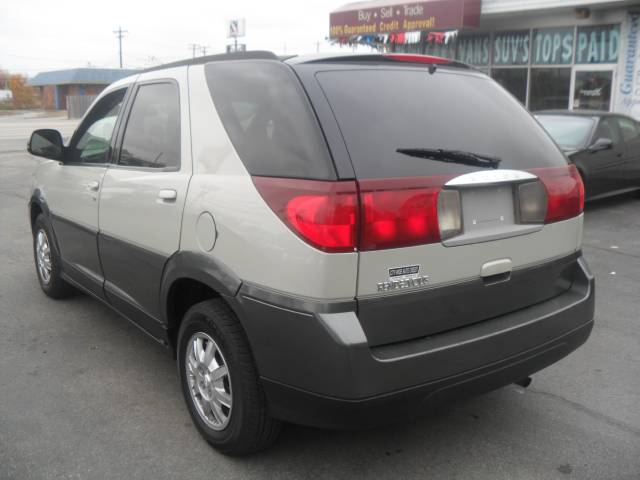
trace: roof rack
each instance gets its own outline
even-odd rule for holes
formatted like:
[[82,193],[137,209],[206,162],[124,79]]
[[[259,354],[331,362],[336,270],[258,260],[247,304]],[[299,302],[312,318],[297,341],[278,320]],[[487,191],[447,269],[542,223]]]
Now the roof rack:
[[267,51],[263,51],[255,50],[257,51],[235,52],[198,57],[169,63],[156,66],[143,70],[138,73],[143,73],[177,67],[183,66],[198,65],[217,61],[240,60],[254,59],[265,60],[280,60],[274,53]]

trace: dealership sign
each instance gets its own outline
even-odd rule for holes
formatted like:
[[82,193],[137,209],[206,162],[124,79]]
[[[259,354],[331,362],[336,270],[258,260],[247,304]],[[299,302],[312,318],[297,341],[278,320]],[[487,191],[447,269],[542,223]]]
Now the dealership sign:
[[478,27],[480,17],[480,0],[430,0],[410,3],[391,2],[386,5],[381,6],[379,1],[361,2],[346,5],[330,14],[330,38],[349,37],[355,35],[372,35],[383,33],[401,32],[438,29],[457,29],[467,27]]
[[629,12],[625,26],[626,31],[623,35],[622,62],[622,70],[618,76],[617,86],[618,90],[616,111],[634,116],[636,119],[640,119],[640,13]]

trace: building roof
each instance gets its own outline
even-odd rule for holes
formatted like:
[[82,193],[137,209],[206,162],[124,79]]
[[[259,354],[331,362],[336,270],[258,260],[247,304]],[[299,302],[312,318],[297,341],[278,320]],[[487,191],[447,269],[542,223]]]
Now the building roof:
[[28,81],[28,85],[33,86],[59,85],[68,84],[90,84],[107,85],[127,76],[137,73],[139,70],[121,69],[89,68],[77,68],[71,69],[52,71],[39,73],[34,77]]

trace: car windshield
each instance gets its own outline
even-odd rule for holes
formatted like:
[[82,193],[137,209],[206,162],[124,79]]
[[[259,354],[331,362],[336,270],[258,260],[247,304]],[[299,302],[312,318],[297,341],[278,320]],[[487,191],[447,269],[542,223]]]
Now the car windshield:
[[578,117],[566,115],[536,115],[537,119],[559,145],[566,149],[577,149],[585,147],[590,133],[593,127],[594,119],[590,117]]

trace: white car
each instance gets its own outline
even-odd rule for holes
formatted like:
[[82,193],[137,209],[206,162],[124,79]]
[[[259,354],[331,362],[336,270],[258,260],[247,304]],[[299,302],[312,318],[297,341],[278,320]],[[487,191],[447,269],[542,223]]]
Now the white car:
[[78,289],[107,304],[176,354],[184,398],[197,428],[210,443],[225,453],[240,454],[262,449],[276,439],[282,421],[332,428],[359,428],[406,418],[449,400],[519,382],[570,353],[587,339],[593,326],[594,280],[581,254],[584,190],[578,173],[534,119],[494,81],[465,65],[434,57],[407,55],[327,56],[280,58],[263,51],[197,58],[148,70],[108,86],[89,110],[67,146],[53,129],[33,132],[28,151],[48,159],[37,166],[29,206],[38,278],[45,294],[59,299]]

